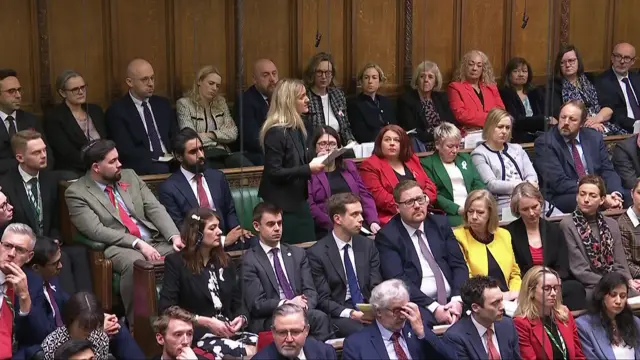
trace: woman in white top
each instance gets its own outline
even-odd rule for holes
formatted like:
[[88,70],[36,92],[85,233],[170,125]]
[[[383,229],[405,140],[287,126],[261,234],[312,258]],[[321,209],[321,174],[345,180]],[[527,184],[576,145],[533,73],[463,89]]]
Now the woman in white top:
[[580,317],[576,321],[583,351],[586,359],[601,359],[606,360],[619,359],[640,359],[640,319],[634,316],[632,310],[627,304],[628,288],[628,280],[621,274],[617,272],[612,272],[604,275],[594,289],[590,312]]

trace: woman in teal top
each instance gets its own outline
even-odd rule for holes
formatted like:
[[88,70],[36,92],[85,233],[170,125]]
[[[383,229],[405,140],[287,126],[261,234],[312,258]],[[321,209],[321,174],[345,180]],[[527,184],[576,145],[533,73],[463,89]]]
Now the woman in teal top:
[[443,123],[434,129],[434,135],[436,151],[431,155],[421,159],[421,163],[428,176],[435,184],[437,188],[437,202],[434,207],[443,210],[446,214],[452,227],[462,225],[462,213],[467,194],[474,190],[486,188],[484,184],[476,170],[469,154],[465,153],[459,153],[461,138],[461,134],[458,128],[450,123]]

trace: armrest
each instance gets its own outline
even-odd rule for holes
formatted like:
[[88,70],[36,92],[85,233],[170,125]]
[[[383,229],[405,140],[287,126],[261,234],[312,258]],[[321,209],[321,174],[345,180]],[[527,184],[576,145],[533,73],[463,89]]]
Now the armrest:
[[87,247],[91,250],[98,251],[103,251],[106,249],[106,245],[103,243],[97,242],[89,239],[85,236],[79,233],[78,233],[74,236],[73,241],[76,243],[83,245]]

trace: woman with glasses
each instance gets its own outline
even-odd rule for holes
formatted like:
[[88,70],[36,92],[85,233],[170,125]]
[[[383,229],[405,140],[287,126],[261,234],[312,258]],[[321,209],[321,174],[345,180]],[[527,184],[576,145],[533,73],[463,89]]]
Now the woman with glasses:
[[[308,201],[315,224],[317,240],[321,238],[333,229],[333,221],[329,217],[326,203],[331,196],[339,193],[350,192],[356,194],[360,199],[362,206],[365,225],[374,235],[380,228],[380,223],[376,209],[375,203],[369,191],[364,185],[355,164],[341,156],[325,166],[325,171],[313,174],[309,181],[308,190],[309,194]],[[315,147],[314,156],[322,156],[337,148],[340,143],[340,137],[336,130],[329,126],[324,126],[316,129],[310,144]]]
[[62,101],[44,116],[44,128],[48,143],[56,160],[55,165],[56,170],[64,170],[73,172],[79,176],[83,175],[86,170],[80,155],[81,149],[91,141],[107,137],[103,111],[98,105],[87,103],[88,87],[82,76],[73,70],[65,70],[58,77],[56,81],[56,90]]
[[514,316],[514,323],[518,333],[520,352],[523,360],[551,359],[556,360],[584,360],[585,356],[582,349],[575,320],[571,312],[562,302],[561,289],[561,281],[557,273],[552,269],[542,266],[533,266],[525,275],[522,281],[522,287],[518,299],[518,304]]
[[381,130],[376,139],[372,156],[363,161],[359,167],[360,175],[365,185],[372,195],[375,201],[381,225],[386,224],[397,212],[397,205],[393,196],[394,187],[402,180],[415,180],[423,191],[428,196],[430,204],[434,204],[436,200],[436,187],[421,166],[418,158],[412,150],[409,137],[405,131],[397,125],[387,125]]
[[304,81],[309,99],[308,122],[315,128],[327,125],[332,127],[339,133],[342,140],[341,146],[355,140],[347,114],[347,104],[344,92],[336,87],[334,80],[337,76],[335,64],[330,54],[324,52],[320,52],[311,58],[304,72]]
[[497,280],[503,293],[503,301],[513,301],[517,299],[521,285],[521,273],[513,251],[510,233],[506,230],[499,227],[499,223],[496,203],[492,195],[486,190],[475,190],[470,193],[465,202],[463,217],[463,225],[453,230],[461,249],[468,267],[470,276],[479,275],[489,276]]

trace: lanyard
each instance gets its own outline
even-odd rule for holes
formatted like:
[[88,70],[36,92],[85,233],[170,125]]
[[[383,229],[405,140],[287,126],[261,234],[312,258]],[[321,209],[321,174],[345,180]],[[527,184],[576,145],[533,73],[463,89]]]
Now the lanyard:
[[544,328],[548,336],[552,342],[555,347],[561,351],[564,360],[567,360],[567,351],[566,346],[564,340],[562,336],[558,330],[558,337],[560,341],[560,345],[559,346],[555,338],[547,327],[548,326],[544,325]]

